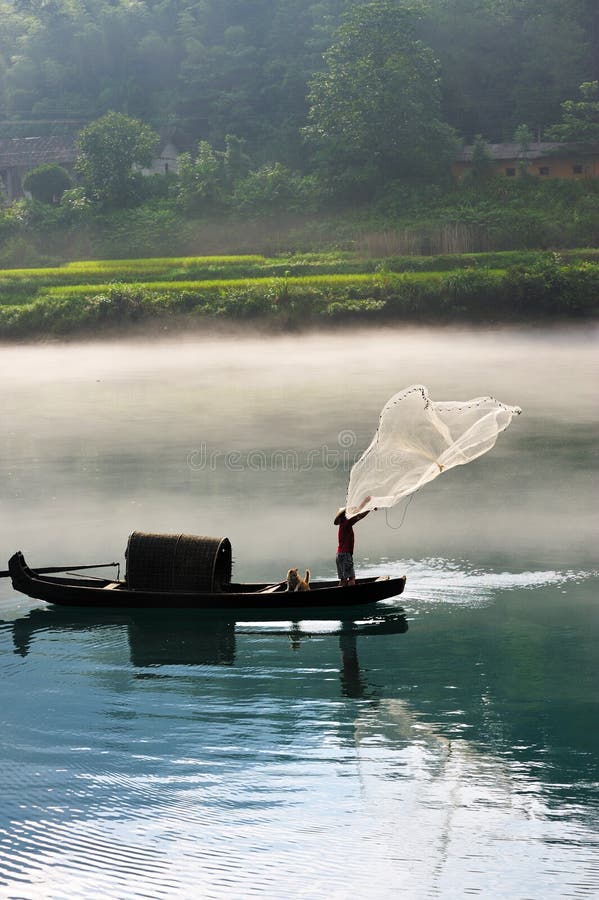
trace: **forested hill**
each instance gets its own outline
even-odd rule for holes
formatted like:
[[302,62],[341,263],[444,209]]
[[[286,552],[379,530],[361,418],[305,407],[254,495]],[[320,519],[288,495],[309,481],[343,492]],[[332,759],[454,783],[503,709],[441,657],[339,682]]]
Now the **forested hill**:
[[[368,31],[395,22],[388,39],[402,42],[408,53],[410,69],[426,95],[409,98],[425,110],[430,99],[440,122],[467,140],[479,133],[492,142],[512,138],[515,127],[526,123],[534,135],[560,120],[560,103],[577,95],[579,84],[599,79],[599,2],[593,0],[381,0],[364,4],[343,0],[49,0],[0,0],[0,135],[13,136],[76,129],[110,110],[126,113],[158,128],[178,129],[192,145],[200,139],[222,147],[227,133],[245,139],[253,160],[276,160],[300,169],[305,159],[305,131],[311,106],[321,107],[315,121],[322,127],[324,105],[331,102],[329,76],[336,77],[335,90],[344,83],[343,61],[364,46],[380,46]],[[391,96],[382,103],[373,102],[369,129],[384,130]],[[337,28],[349,18],[356,27],[347,29],[340,43]],[[386,89],[367,80],[369,91]],[[388,82],[392,87],[398,72],[390,72]],[[347,69],[353,79],[360,66]],[[367,10],[378,9],[378,19]]]

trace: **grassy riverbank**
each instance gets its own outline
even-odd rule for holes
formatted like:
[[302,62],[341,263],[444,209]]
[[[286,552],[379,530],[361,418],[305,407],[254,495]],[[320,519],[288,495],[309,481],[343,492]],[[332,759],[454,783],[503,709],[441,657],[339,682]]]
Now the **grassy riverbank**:
[[36,269],[7,269],[0,272],[0,337],[7,339],[94,331],[162,319],[192,325],[216,319],[255,320],[280,328],[298,328],[326,321],[461,321],[490,322],[593,316],[599,311],[599,250],[572,250],[565,254],[520,251],[417,257],[362,258],[352,253],[309,254],[270,258],[258,255],[89,261]]

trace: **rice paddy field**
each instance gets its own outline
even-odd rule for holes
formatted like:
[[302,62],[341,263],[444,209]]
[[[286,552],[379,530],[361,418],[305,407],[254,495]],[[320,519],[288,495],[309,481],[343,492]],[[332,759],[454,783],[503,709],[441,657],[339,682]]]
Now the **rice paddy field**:
[[351,253],[328,253],[273,257],[250,255],[78,261],[54,267],[0,270],[0,337],[6,338],[87,331],[164,318],[190,323],[222,318],[263,320],[283,328],[297,328],[324,319],[393,319],[451,321],[456,320],[497,321],[548,316],[595,316],[599,305],[599,251],[576,250],[563,255],[549,252],[506,252],[418,257],[363,258]]

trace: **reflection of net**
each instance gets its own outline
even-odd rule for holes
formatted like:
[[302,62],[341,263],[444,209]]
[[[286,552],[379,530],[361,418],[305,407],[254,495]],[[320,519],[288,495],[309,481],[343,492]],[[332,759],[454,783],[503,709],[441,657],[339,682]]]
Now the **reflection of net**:
[[517,407],[507,406],[490,397],[482,397],[467,401],[436,402],[431,400],[425,387],[414,385],[393,396],[382,410],[377,431],[370,445],[351,469],[346,502],[347,515],[352,516],[360,511],[393,506],[403,497],[412,493],[450,468],[470,462],[493,447],[499,433],[507,428],[513,417],[522,411]]

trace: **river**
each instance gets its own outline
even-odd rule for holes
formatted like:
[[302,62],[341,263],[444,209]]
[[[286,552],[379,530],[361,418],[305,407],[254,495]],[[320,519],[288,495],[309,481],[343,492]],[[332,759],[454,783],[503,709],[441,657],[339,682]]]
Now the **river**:
[[460,898],[468,894],[501,898],[598,897],[599,761],[597,547],[598,330],[587,326],[556,328],[350,330],[293,336],[246,333],[0,347],[0,539],[4,561],[19,548],[33,565],[122,561],[128,535],[134,530],[224,535],[232,540],[236,580],[278,580],[291,565],[312,569],[312,577],[335,577],[335,510],[343,502],[350,466],[372,437],[381,407],[393,393],[413,383],[423,383],[437,401],[489,395],[523,410],[488,455],[444,474],[395,510],[374,513],[356,527],[357,573],[407,574],[406,593],[362,620],[247,621],[177,612],[132,615],[59,610],[14,593],[7,579],[0,580],[0,896],[11,898],[136,897]]

